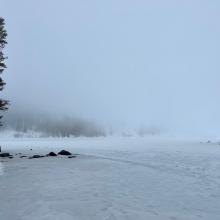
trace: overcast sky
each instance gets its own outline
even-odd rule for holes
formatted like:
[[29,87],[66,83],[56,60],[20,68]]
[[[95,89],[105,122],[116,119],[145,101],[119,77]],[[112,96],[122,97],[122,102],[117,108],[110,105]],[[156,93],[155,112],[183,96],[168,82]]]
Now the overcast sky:
[[11,108],[17,107],[63,115],[72,115],[90,119],[109,126],[137,127],[141,125],[160,127],[166,130],[177,132],[213,135],[220,134],[220,0],[214,0],[134,0],[37,0],[0,0],[0,15],[6,19],[6,27],[8,31],[8,45],[5,51],[9,58],[7,62],[8,68],[5,72],[4,78],[7,84],[4,94],[11,102]]

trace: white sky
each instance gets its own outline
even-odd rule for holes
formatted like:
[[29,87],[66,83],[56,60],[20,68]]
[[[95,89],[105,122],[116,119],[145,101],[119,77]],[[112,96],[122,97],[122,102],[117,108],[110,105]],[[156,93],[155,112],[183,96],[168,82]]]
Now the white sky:
[[7,62],[8,68],[4,76],[7,86],[4,96],[12,102],[11,108],[19,107],[26,109],[35,109],[42,112],[48,112],[52,114],[71,115],[88,118],[107,125],[116,126],[137,127],[141,125],[161,127],[164,129],[186,133],[211,134],[219,134],[220,128],[220,15],[220,0],[186,0],[182,1],[174,0],[135,0],[111,0],[107,1],[99,0],[40,0],[36,1],[26,0],[0,0],[1,14],[6,20],[8,33],[8,45],[5,51],[9,58]]

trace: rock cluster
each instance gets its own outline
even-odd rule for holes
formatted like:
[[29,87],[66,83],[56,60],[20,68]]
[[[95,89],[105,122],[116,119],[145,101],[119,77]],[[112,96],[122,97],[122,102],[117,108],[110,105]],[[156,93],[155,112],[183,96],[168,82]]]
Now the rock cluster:
[[[24,158],[33,159],[47,157],[55,157],[59,155],[69,156],[67,157],[70,158],[75,158],[76,156],[76,154],[73,155],[73,154],[66,150],[61,150],[61,151],[57,153],[57,154],[53,152],[49,152],[48,154],[44,155],[40,155],[36,154],[32,156],[29,156],[29,157],[25,155],[22,155],[21,153],[17,153],[14,155],[18,156],[18,154],[20,158]],[[6,152],[4,153],[0,153],[0,157],[7,158],[13,158],[13,155],[9,154],[11,153],[6,153]]]

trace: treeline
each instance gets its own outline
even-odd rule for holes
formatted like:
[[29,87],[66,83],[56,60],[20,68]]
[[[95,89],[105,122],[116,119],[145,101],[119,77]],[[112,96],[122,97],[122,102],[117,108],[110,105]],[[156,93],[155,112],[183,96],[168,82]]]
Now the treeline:
[[41,133],[45,136],[58,137],[68,137],[75,136],[73,137],[84,136],[90,137],[97,136],[104,136],[105,134],[104,129],[103,129],[94,123],[86,120],[68,117],[61,118],[51,117],[44,115],[37,114],[15,113],[10,113],[8,112],[4,118],[4,124],[1,130],[13,130],[19,133],[36,132]]

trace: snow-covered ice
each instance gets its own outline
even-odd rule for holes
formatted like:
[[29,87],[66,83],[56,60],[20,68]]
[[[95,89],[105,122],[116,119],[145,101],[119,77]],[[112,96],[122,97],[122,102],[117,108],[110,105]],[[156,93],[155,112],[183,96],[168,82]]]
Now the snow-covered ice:
[[3,167],[3,163],[0,162],[0,175],[3,175],[3,170],[4,172]]
[[17,156],[13,159],[0,159],[0,219],[5,220],[105,220],[191,220],[203,219],[220,220],[220,146],[216,143],[201,143],[197,140],[187,141],[158,138],[113,138],[43,139],[1,139],[1,145],[12,154],[19,153],[34,155],[38,153],[45,154],[52,150],[56,152],[64,148],[80,155],[76,158],[70,159],[66,157],[31,159],[22,159]]

